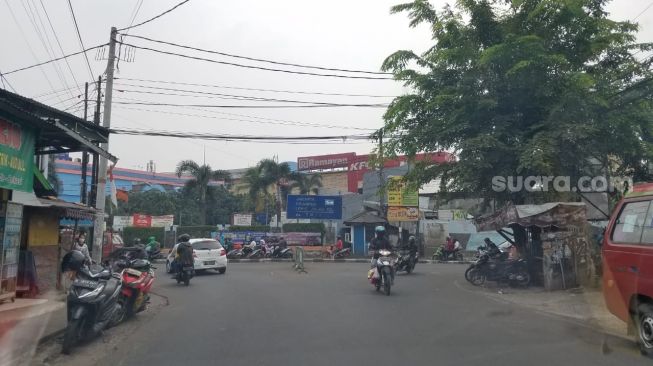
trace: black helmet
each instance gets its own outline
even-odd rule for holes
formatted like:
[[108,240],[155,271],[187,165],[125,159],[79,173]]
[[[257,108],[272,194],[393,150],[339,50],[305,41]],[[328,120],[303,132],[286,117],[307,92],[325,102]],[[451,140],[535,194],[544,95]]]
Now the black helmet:
[[182,234],[178,237],[178,241],[181,242],[188,242],[190,239],[190,235],[188,234]]
[[84,265],[86,258],[80,251],[74,250],[69,252],[63,257],[61,267],[61,272],[72,271],[77,271],[81,270]]

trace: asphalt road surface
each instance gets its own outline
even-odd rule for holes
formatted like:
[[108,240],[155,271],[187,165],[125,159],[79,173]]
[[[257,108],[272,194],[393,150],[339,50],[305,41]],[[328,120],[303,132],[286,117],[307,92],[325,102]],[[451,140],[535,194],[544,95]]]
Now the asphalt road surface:
[[48,364],[147,365],[318,365],[563,365],[650,365],[650,361],[641,357],[633,344],[625,340],[609,337],[571,320],[547,315],[518,306],[495,302],[463,280],[464,265],[419,265],[413,275],[399,274],[389,297],[375,291],[366,278],[367,264],[351,263],[307,263],[308,274],[297,274],[288,263],[242,263],[230,265],[225,275],[206,273],[193,279],[187,288],[160,272],[154,291],[169,298],[169,305],[139,315],[129,324],[121,325],[113,340],[99,340],[80,347],[72,357],[52,358]]

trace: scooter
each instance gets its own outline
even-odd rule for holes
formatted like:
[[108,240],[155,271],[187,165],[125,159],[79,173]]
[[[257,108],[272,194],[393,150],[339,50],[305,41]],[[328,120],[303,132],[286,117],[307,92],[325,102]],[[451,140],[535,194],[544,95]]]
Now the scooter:
[[191,278],[194,277],[194,267],[192,266],[182,266],[177,272],[175,278],[178,284],[183,282],[185,286],[188,286]]
[[90,338],[95,336],[105,329],[120,322],[121,306],[119,302],[121,287],[121,280],[119,275],[114,273],[109,269],[95,265],[91,267],[84,267],[80,270],[75,272],[68,272],[69,278],[73,280],[67,298],[67,324],[63,338],[62,353],[69,354],[74,346],[82,339]]
[[377,293],[383,287],[385,294],[389,297],[394,278],[394,266],[393,259],[391,256],[391,252],[387,250],[382,250],[379,252],[380,256],[376,261],[375,268],[372,268],[368,273],[368,277],[372,285],[375,286]]
[[154,271],[155,267],[151,266],[150,261],[137,259],[129,261],[119,261],[116,265],[122,268],[121,276],[122,278],[122,285],[121,296],[119,300],[121,304],[121,309],[124,314],[124,318],[127,319],[131,317],[136,313],[146,310],[150,297],[149,293],[154,282]]
[[511,286],[518,286],[525,287],[530,284],[530,276],[527,263],[524,259],[510,260],[506,260],[506,253],[500,253],[492,258],[489,254],[482,254],[479,259],[468,268],[465,273],[465,277],[467,281],[476,286],[482,286],[487,280],[507,283]]
[[452,252],[448,253],[447,254],[443,246],[440,246],[437,250],[432,256],[432,260],[446,261],[451,260],[459,261],[463,261],[464,259],[461,249],[456,249]]
[[349,257],[351,254],[351,248],[345,248],[338,250],[334,253],[333,254],[333,258],[335,259],[339,259]]
[[395,263],[395,272],[404,271],[409,274],[413,272],[417,262],[417,258],[416,255],[412,255],[409,251],[401,251]]

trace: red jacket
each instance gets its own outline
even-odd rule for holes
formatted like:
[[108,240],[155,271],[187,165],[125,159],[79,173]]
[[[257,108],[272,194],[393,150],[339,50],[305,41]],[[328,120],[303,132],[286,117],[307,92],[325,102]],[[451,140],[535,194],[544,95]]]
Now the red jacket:
[[336,249],[339,250],[343,249],[343,242],[341,239],[337,241],[336,245]]

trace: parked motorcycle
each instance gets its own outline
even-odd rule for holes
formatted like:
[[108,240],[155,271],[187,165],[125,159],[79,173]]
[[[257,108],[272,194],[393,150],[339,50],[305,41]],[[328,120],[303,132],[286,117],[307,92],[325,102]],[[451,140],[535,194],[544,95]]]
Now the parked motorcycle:
[[465,271],[465,279],[474,285],[479,286],[484,284],[486,280],[507,283],[511,286],[519,286],[524,287],[530,285],[530,275],[528,269],[527,263],[524,259],[512,260],[506,260],[505,255],[499,254],[493,257],[486,253],[480,256],[478,260],[474,263]]
[[293,257],[293,253],[291,249],[286,247],[282,249],[282,248],[278,246],[274,246],[273,250],[269,251],[271,252],[266,252],[266,257],[269,258],[288,258],[292,259]]
[[394,275],[393,267],[394,265],[394,260],[391,256],[391,252],[387,250],[382,250],[379,252],[380,256],[376,261],[376,265],[374,269],[373,267],[368,274],[371,284],[379,291],[383,287],[386,295],[389,296],[391,291],[391,287],[393,283]]
[[265,252],[258,244],[257,247],[249,252],[244,258],[253,259],[257,259],[262,258],[265,256]]
[[85,257],[81,252],[71,251],[62,259],[62,273],[66,273],[72,281],[67,298],[67,324],[63,338],[62,353],[69,354],[74,346],[82,339],[94,337],[103,330],[120,322],[121,308],[119,301],[121,286],[121,280],[119,275],[114,273],[108,268],[96,265],[88,266],[84,263]]
[[149,294],[155,278],[153,270],[155,269],[149,261],[137,259],[129,261],[120,261],[116,263],[117,267],[122,268],[121,274],[122,282],[121,296],[119,300],[123,314],[126,319],[131,317],[136,313],[146,310],[150,298]]
[[444,246],[440,246],[432,256],[432,260],[447,261],[449,260],[462,261],[464,260],[462,251],[461,249],[457,249],[452,253],[446,253]]
[[417,262],[417,258],[415,255],[411,255],[409,251],[401,251],[395,263],[395,272],[404,271],[409,274],[413,271],[415,267]]

